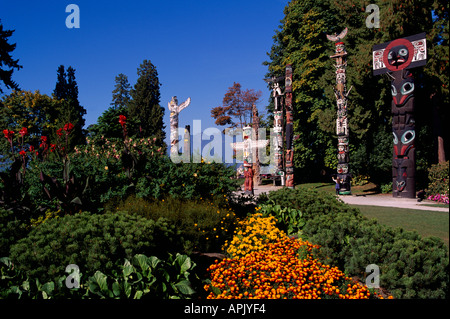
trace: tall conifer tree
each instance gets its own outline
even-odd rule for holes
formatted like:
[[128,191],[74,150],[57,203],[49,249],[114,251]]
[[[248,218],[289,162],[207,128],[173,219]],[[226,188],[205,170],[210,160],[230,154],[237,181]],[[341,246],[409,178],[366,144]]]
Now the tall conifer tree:
[[136,83],[131,91],[132,100],[129,107],[130,126],[129,131],[132,135],[147,137],[151,136],[156,137],[156,144],[164,147],[165,149],[167,147],[164,142],[165,136],[164,125],[163,120],[165,109],[160,106],[160,84],[156,67],[148,60],[144,60],[143,62],[137,70],[138,78]]
[[[11,52],[16,48],[16,44],[12,44],[8,43],[8,38],[13,35],[14,30],[4,30],[3,26],[0,19],[0,81],[9,89],[14,89],[19,90],[19,86],[16,82],[12,80],[12,74],[14,69],[18,70],[23,67],[18,64],[19,59],[15,60],[11,57]],[[4,94],[2,88],[0,85],[0,94]]]
[[66,73],[64,65],[60,65],[57,70],[57,80],[53,94],[59,100],[63,99],[65,101],[64,106],[59,110],[58,125],[62,126],[68,123],[72,123],[74,127],[69,137],[69,150],[72,150],[75,145],[85,144],[85,140],[86,134],[83,128],[85,124],[84,116],[86,112],[85,108],[80,105],[78,98],[78,87],[75,76],[75,69],[69,66]]

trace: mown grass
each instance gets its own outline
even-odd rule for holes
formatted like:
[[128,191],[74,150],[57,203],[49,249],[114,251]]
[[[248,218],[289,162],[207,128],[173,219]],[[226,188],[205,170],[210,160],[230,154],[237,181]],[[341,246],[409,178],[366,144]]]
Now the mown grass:
[[[420,210],[390,207],[359,205],[350,205],[359,209],[363,215],[369,218],[374,218],[380,223],[394,228],[399,227],[407,230],[416,231],[421,235],[425,237],[434,236],[441,238],[449,248],[449,213],[436,211]],[[321,192],[335,194],[334,183],[309,183],[296,186],[298,187],[313,188]],[[362,186],[352,186],[352,195],[366,195],[379,193],[374,184],[370,183]],[[445,207],[438,204],[424,204],[424,205],[436,207]]]
[[362,214],[368,218],[374,218],[379,222],[394,228],[400,227],[406,230],[416,231],[421,235],[425,237],[434,236],[441,238],[449,248],[449,213],[447,212],[419,210],[389,207],[358,205],[352,205],[360,210]]

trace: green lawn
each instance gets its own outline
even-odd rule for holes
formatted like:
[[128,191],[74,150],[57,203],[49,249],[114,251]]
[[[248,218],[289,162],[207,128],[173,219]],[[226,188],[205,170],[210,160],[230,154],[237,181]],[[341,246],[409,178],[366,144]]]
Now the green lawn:
[[[373,206],[351,205],[360,209],[362,214],[369,218],[374,218],[379,222],[394,228],[400,227],[406,230],[414,230],[424,237],[431,236],[440,237],[449,248],[449,212],[444,212],[417,210],[389,207]],[[302,187],[313,188],[321,192],[335,194],[334,183],[308,183],[295,186]],[[361,186],[352,186],[352,195],[373,194],[377,192],[376,186],[371,183]],[[436,206],[445,207],[444,205],[434,204],[427,204],[430,206]]]
[[449,248],[449,212],[429,211],[408,209],[389,207],[354,205],[351,206],[358,208],[365,217],[376,219],[379,223],[394,227],[392,228],[400,227],[406,230],[415,230],[424,237],[433,236],[440,237]]

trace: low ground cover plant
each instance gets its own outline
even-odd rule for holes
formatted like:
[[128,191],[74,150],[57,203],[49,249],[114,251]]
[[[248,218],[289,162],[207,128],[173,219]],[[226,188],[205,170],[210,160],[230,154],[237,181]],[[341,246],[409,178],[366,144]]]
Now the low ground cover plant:
[[58,299],[62,298],[81,299],[138,299],[151,298],[170,299],[189,298],[195,293],[189,280],[195,265],[187,255],[176,254],[175,256],[170,254],[167,259],[163,260],[154,256],[148,257],[142,254],[137,254],[130,260],[126,259],[117,269],[108,274],[98,271],[81,274],[75,278],[75,273],[70,273],[72,277],[62,276],[55,280],[42,283],[37,279],[32,279],[22,271],[16,269],[10,259],[5,257],[0,259],[0,272],[2,276],[0,298],[33,299]]

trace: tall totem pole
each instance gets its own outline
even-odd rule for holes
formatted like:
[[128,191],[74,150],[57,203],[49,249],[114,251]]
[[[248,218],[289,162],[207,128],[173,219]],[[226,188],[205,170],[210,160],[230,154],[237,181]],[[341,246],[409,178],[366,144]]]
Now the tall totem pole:
[[[273,144],[274,160],[276,167],[275,175],[280,177],[282,186],[286,186],[290,188],[294,188],[294,177],[293,154],[293,143],[294,139],[293,134],[293,121],[292,90],[293,77],[292,66],[291,64],[287,64],[284,77],[273,77],[269,79],[265,79],[266,82],[271,83],[272,93],[274,101],[274,111]],[[285,159],[283,160],[284,141],[283,140],[283,127],[284,121],[283,112],[283,96],[285,97],[284,101],[286,114],[286,150]],[[285,93],[281,92],[280,83],[284,80],[285,84]]]
[[392,99],[391,106],[392,117],[393,145],[392,173],[393,177],[393,197],[416,198],[415,179],[415,146],[414,89],[415,89],[413,76],[409,69],[416,67],[425,65],[427,56],[426,45],[426,34],[422,33],[412,36],[398,39],[378,45],[373,46],[373,74],[376,75],[386,73],[390,74]]
[[335,42],[335,54],[329,57],[335,59],[336,86],[334,90],[337,102],[337,111],[336,132],[338,139],[338,155],[337,176],[341,183],[340,194],[351,194],[351,175],[349,171],[349,141],[348,120],[347,105],[348,95],[351,89],[347,91],[346,88],[346,71],[347,63],[346,58],[347,54],[344,43],[341,41],[346,35],[349,29],[345,28],[339,35],[327,35],[328,40]]
[[292,94],[292,84],[293,80],[292,75],[292,65],[288,64],[286,67],[285,82],[285,98],[286,120],[286,155],[285,159],[286,181],[286,186],[289,188],[294,188],[294,177],[293,154],[294,151],[293,146],[293,117]]
[[170,112],[170,138],[171,146],[170,153],[171,157],[178,154],[178,141],[179,143],[178,125],[179,113],[190,104],[190,97],[184,102],[178,106],[178,101],[176,96],[173,96],[171,100],[168,104],[168,108]]
[[283,167],[283,111],[282,98],[284,94],[281,92],[280,83],[283,79],[283,76],[272,80],[273,86],[274,110],[274,125],[273,130],[274,134],[273,141],[274,158],[276,167],[276,176],[279,176],[281,180],[281,185],[285,185],[285,173]]
[[244,184],[244,188],[245,194],[252,195],[254,194],[254,187],[253,176],[254,178],[253,164],[255,160],[255,154],[258,148],[264,148],[268,145],[269,141],[265,140],[254,139],[256,134],[253,133],[254,129],[250,126],[244,126],[243,129],[243,141],[229,144],[235,150],[243,150],[243,157],[244,175],[245,179]]

